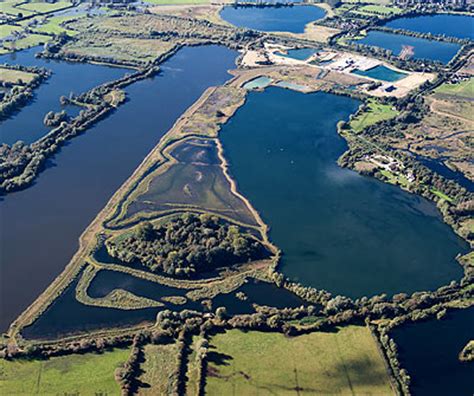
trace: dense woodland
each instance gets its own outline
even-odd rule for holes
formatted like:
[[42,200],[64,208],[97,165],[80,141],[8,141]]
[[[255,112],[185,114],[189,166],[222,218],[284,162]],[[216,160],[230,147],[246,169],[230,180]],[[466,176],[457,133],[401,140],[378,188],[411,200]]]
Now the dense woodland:
[[117,242],[111,242],[107,244],[109,253],[114,257],[126,263],[140,263],[152,272],[184,277],[189,277],[195,274],[221,267],[260,259],[266,257],[266,251],[262,244],[250,235],[242,233],[237,226],[230,225],[220,222],[216,216],[185,214],[163,225],[155,226],[148,222],[142,223],[133,235]]

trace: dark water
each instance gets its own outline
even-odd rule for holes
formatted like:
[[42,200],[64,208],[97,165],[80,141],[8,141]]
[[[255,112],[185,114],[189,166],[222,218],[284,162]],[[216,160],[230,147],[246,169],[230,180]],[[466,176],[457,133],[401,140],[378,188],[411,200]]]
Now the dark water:
[[414,53],[413,57],[417,59],[426,59],[440,62],[446,64],[454,57],[461,47],[459,44],[442,42],[402,35],[378,31],[369,31],[366,37],[360,40],[354,41],[357,43],[378,47],[390,50],[395,55],[399,55],[402,50],[403,45],[412,46],[414,49]]
[[470,396],[474,393],[474,362],[462,362],[458,360],[458,355],[469,340],[473,340],[474,320],[474,307],[467,309],[450,312],[444,320],[432,320],[403,326],[393,330],[391,335],[398,345],[400,362],[403,368],[407,369],[412,379],[412,395],[417,396],[443,396],[447,395]]
[[127,88],[129,101],[109,117],[67,144],[39,177],[35,185],[25,190],[3,197],[0,203],[1,289],[1,328],[5,329],[12,320],[35,299],[62,270],[77,249],[79,236],[116,190],[133,171],[184,110],[194,102],[207,87],[222,83],[230,77],[227,70],[233,67],[237,53],[221,46],[185,48],[163,65],[163,73],[153,79],[141,81]]
[[75,297],[75,288],[78,281],[74,281],[60,297],[30,326],[22,330],[22,335],[28,339],[51,339],[72,334],[83,333],[89,331],[108,328],[112,326],[117,327],[123,327],[137,325],[144,322],[153,322],[160,308],[153,308],[134,310],[125,310],[97,307],[84,305],[77,301]]
[[384,81],[392,82],[397,81],[407,76],[407,74],[389,68],[383,65],[380,65],[367,70],[360,70],[356,69],[353,73],[358,75],[365,76]]
[[230,169],[244,195],[249,198],[271,228],[270,238],[282,249],[284,254],[280,269],[289,277],[311,286],[354,297],[384,292],[390,294],[435,288],[462,276],[461,266],[454,259],[457,253],[467,251],[467,244],[455,235],[449,227],[442,222],[434,205],[423,199],[371,178],[363,177],[352,171],[339,168],[336,161],[346,148],[346,143],[336,134],[336,123],[347,118],[357,109],[359,102],[350,98],[321,93],[307,95],[273,87],[263,92],[250,92],[247,102],[223,128],[221,135],[226,157],[230,160]]
[[[206,311],[200,301],[189,301],[183,305],[176,305],[164,302],[165,306],[161,308],[153,308],[134,310],[124,310],[98,307],[83,305],[75,299],[75,288],[78,281],[74,281],[68,288],[46,311],[37,321],[22,331],[24,337],[30,339],[47,339],[77,333],[107,328],[138,325],[143,322],[151,322],[155,320],[157,312],[163,309],[168,309],[178,311],[186,309]],[[218,296],[212,300],[212,308],[213,312],[218,307],[226,307],[228,314],[247,314],[255,312],[252,303],[273,306],[278,308],[291,307],[297,307],[305,304],[301,299],[286,290],[277,288],[275,285],[251,280],[238,289],[245,293],[249,299],[243,301],[237,298],[234,292]],[[120,288],[140,296],[158,300],[165,296],[184,296],[187,290],[165,286],[115,271],[100,271],[89,286],[88,293],[92,298],[100,298],[105,296],[115,289]]]
[[58,111],[65,109],[70,116],[76,116],[80,108],[62,107],[59,102],[60,96],[68,96],[71,92],[77,94],[84,92],[105,82],[117,79],[128,73],[132,74],[133,70],[88,64],[62,62],[35,58],[35,53],[39,52],[40,48],[32,48],[17,53],[0,56],[0,64],[4,63],[43,67],[52,71],[52,75],[34,91],[34,99],[26,106],[21,108],[21,111],[13,115],[8,119],[0,123],[1,143],[12,144],[19,140],[29,143],[37,140],[51,130],[43,124],[44,115],[50,111]]
[[303,33],[306,24],[313,21],[323,18],[326,12],[321,8],[314,6],[275,7],[241,7],[225,6],[219,15],[226,21],[238,27],[242,27],[262,31],[283,31],[297,33]]
[[460,172],[452,170],[444,164],[441,160],[437,160],[433,159],[427,157],[417,156],[417,160],[418,160],[424,165],[428,168],[437,173],[443,176],[447,179],[452,180],[456,182],[463,187],[472,192],[474,192],[474,183]]
[[474,19],[472,16],[447,14],[440,14],[436,15],[428,15],[395,19],[387,23],[386,26],[395,29],[401,29],[424,33],[431,33],[435,35],[442,35],[464,39],[474,39]]

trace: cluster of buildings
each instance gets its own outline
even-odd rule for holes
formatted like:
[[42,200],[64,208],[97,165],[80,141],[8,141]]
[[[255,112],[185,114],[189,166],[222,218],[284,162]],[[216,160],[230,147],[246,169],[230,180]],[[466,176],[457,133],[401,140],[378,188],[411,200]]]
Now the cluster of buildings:
[[466,7],[474,5],[474,0],[394,0],[394,4],[401,7],[408,6],[422,5],[425,6],[433,5],[438,6],[461,7]]

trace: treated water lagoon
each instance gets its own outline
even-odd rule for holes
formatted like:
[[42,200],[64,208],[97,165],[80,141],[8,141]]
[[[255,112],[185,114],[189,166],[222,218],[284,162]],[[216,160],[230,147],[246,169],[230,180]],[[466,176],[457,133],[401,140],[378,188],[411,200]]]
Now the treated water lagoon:
[[353,73],[355,74],[372,78],[379,80],[390,82],[394,82],[399,80],[407,76],[407,74],[394,70],[383,65],[379,65],[375,67],[367,70],[360,70],[356,69]]
[[411,378],[411,388],[414,395],[424,396],[443,395],[471,395],[473,390],[474,362],[461,362],[457,356],[469,341],[473,339],[474,319],[474,307],[467,309],[452,311],[442,320],[433,319],[425,322],[421,322],[402,326],[393,330],[391,336],[397,342],[401,366],[407,370]]
[[395,55],[399,55],[403,48],[403,46],[409,46],[413,47],[414,54],[413,57],[417,59],[426,59],[440,62],[446,64],[454,57],[461,47],[459,44],[443,42],[396,34],[379,31],[369,31],[366,37],[356,41],[354,43],[383,48],[391,51]]
[[436,15],[427,15],[394,19],[384,26],[396,29],[400,29],[424,33],[430,33],[436,35],[442,35],[464,39],[474,39],[474,19],[472,16],[464,15],[442,14]]
[[436,288],[462,276],[462,268],[455,260],[456,254],[467,250],[467,244],[442,222],[434,205],[423,199],[392,186],[339,167],[336,162],[347,147],[345,141],[336,133],[336,124],[357,110],[359,102],[350,98],[323,93],[303,94],[270,86],[263,92],[250,92],[246,103],[222,129],[221,136],[226,156],[230,162],[230,169],[242,193],[249,199],[271,229],[270,238],[283,252],[280,270],[286,275],[307,285],[354,297],[383,293],[409,292]]
[[220,15],[222,19],[236,26],[251,29],[262,31],[282,31],[296,33],[304,33],[305,25],[311,22],[325,17],[325,12],[322,8],[315,6],[268,7],[239,7],[227,6],[222,9]]
[[110,197],[172,126],[175,121],[209,86],[221,84],[231,77],[226,71],[234,67],[237,52],[218,46],[183,48],[162,66],[162,73],[152,79],[143,80],[126,88],[129,100],[110,116],[62,148],[32,187],[3,197],[0,203],[2,216],[0,237],[2,274],[1,281],[1,323],[2,330],[43,291],[62,270],[76,251],[80,234],[104,206]]
[[67,96],[71,93],[79,94],[108,81],[119,79],[127,73],[133,73],[133,70],[106,66],[80,63],[75,63],[35,58],[35,54],[40,51],[38,47],[16,53],[0,56],[0,63],[17,64],[32,66],[43,67],[54,72],[48,79],[35,90],[33,100],[6,120],[0,123],[1,139],[0,143],[12,144],[19,140],[29,143],[36,141],[52,129],[43,124],[44,116],[50,111],[60,111],[64,109],[71,116],[77,115],[79,108],[61,107],[59,100],[61,95]]

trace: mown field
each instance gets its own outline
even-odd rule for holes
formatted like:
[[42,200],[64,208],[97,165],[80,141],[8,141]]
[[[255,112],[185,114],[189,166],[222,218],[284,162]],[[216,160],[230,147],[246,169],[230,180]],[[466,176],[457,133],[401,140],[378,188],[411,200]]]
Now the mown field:
[[435,93],[443,95],[449,95],[463,98],[474,99],[474,78],[455,84],[444,84],[439,87],[435,90]]
[[13,70],[5,68],[0,68],[0,82],[5,82],[13,84],[18,84],[19,82],[26,83],[31,82],[36,75],[33,73],[26,72],[18,70]]
[[0,395],[23,395],[27,396],[36,394],[45,395],[99,395],[120,395],[120,388],[114,377],[114,370],[128,359],[129,349],[117,349],[101,354],[72,355],[52,358],[48,360],[32,360],[0,361]]
[[31,2],[26,4],[22,4],[16,7],[22,11],[25,10],[30,11],[36,13],[45,13],[57,10],[68,7],[72,5],[72,3],[64,1],[59,1],[55,3],[39,2]]
[[354,132],[359,133],[365,128],[376,123],[381,121],[388,120],[398,115],[397,111],[393,109],[391,105],[386,105],[379,102],[375,100],[370,100],[368,103],[368,110],[364,112],[353,118],[350,122],[350,126]]
[[369,330],[365,327],[348,326],[335,333],[316,333],[290,338],[278,333],[266,333],[254,331],[246,332],[234,330],[214,336],[211,340],[211,348],[208,354],[209,362],[206,383],[206,395],[294,395],[298,394],[329,395],[338,394],[373,395],[381,396],[393,394],[384,365]]
[[397,7],[391,7],[379,5],[366,5],[358,9],[357,13],[368,14],[373,14],[385,16],[388,16],[402,13],[402,9],[401,9]]
[[173,390],[173,383],[178,379],[176,378],[178,363],[178,347],[176,343],[173,344],[159,345],[146,345],[144,349],[145,355],[145,360],[141,367],[142,373],[139,379],[142,384],[139,390],[139,395],[162,395],[171,394]]

